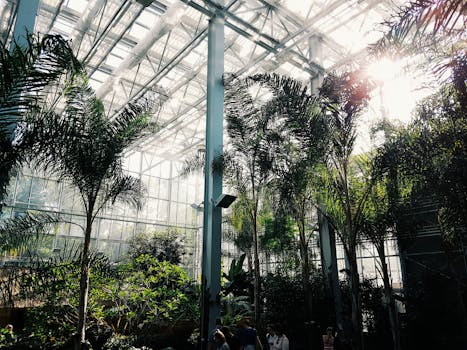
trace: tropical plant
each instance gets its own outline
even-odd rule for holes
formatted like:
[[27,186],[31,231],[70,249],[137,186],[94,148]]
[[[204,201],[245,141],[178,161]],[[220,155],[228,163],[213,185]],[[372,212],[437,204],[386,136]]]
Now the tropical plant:
[[[80,250],[77,246],[71,245],[57,255],[46,258],[36,257],[31,257],[26,265],[22,267],[22,273],[18,281],[20,292],[18,298],[23,302],[32,306],[27,310],[27,315],[25,331],[20,340],[21,344],[35,348],[51,348],[63,345],[69,342],[76,330],[76,326],[78,319],[79,294],[75,292],[79,287],[79,279],[81,263]],[[97,252],[90,252],[90,263],[95,267],[90,276],[91,283],[95,289],[101,289],[108,277],[112,272],[108,258]],[[91,307],[91,310],[88,323],[97,324],[97,320],[95,316],[95,307]],[[91,301],[92,306],[96,301]]]
[[260,288],[259,243],[260,226],[259,217],[263,202],[263,197],[266,187],[272,176],[272,169],[276,153],[277,141],[281,138],[280,131],[277,127],[276,120],[270,110],[270,101],[261,101],[253,99],[251,88],[256,84],[255,80],[248,79],[234,79],[226,83],[225,110],[229,141],[228,146],[224,154],[223,165],[227,181],[231,187],[235,189],[239,198],[245,203],[245,217],[251,229],[250,234],[253,251],[255,324],[259,324],[261,311]]
[[97,316],[107,321],[115,331],[121,334],[143,334],[174,326],[180,320],[189,320],[198,321],[199,311],[197,306],[198,294],[185,272],[182,268],[167,261],[160,261],[155,257],[147,254],[143,254],[125,264],[118,265],[115,275],[111,276],[101,288],[92,289],[91,297],[94,302]]
[[238,259],[233,259],[229,268],[228,273],[223,273],[224,280],[226,280],[222,287],[224,295],[232,294],[234,296],[248,295],[251,285],[252,280],[251,273],[243,270],[243,266],[246,254],[242,254]]
[[269,274],[264,277],[263,282],[263,290],[262,295],[265,300],[265,314],[264,316],[266,324],[279,324],[283,326],[287,336],[291,338],[297,346],[303,346],[307,345],[309,348],[316,349],[323,346],[319,341],[320,335],[316,326],[326,326],[334,324],[332,299],[322,274],[319,270],[312,270],[310,274],[311,290],[313,294],[313,322],[309,322],[306,313],[302,311],[307,307],[307,301],[304,293],[302,277],[300,275],[290,276],[285,276],[281,274]]
[[68,72],[72,74],[81,70],[81,66],[74,55],[67,41],[58,35],[46,35],[41,38],[34,35],[27,35],[25,48],[13,42],[10,50],[0,42],[0,188],[0,212],[3,205],[3,199],[6,194],[6,190],[13,168],[21,164],[30,149],[30,144],[26,136],[32,131],[22,123],[24,116],[37,113],[45,99],[47,87],[55,83]]
[[[447,269],[446,274],[455,280],[458,275],[453,266],[465,258],[462,243],[464,233],[467,226],[467,187],[465,182],[467,163],[466,119],[467,103],[467,89],[464,82],[467,77],[467,65],[465,57],[459,57],[454,60],[451,83],[443,85],[438,91],[421,102],[415,112],[415,118],[407,127],[399,130],[386,140],[380,151],[381,164],[386,173],[383,181],[387,181],[389,197],[396,207],[405,203],[405,207],[409,212],[415,209],[420,200],[429,200],[436,212],[435,224],[436,220],[441,234],[441,244],[447,256]],[[453,282],[449,287],[452,291],[451,299],[456,301],[458,306],[456,312],[462,314],[460,318],[465,319],[465,305],[461,296],[463,286]],[[402,231],[401,219],[396,210],[392,219],[397,225],[397,234],[401,242],[408,241]],[[378,200],[378,209],[384,211],[384,201]],[[465,330],[467,325],[462,321],[460,327]],[[390,224],[391,216],[385,218]]]
[[316,165],[324,160],[328,143],[327,130],[323,112],[316,98],[309,94],[306,86],[293,78],[274,75],[263,74],[254,76],[250,79],[271,92],[273,96],[268,104],[268,113],[275,116],[277,128],[281,127],[287,130],[279,141],[281,145],[275,148],[276,152],[273,170],[275,177],[269,184],[274,188],[275,195],[272,201],[277,217],[285,217],[289,215],[293,218],[298,228],[301,263],[301,270],[307,306],[308,317],[311,321],[313,304],[310,281],[309,237],[311,232],[308,220],[313,207],[311,181]]
[[362,223],[361,227],[362,235],[374,245],[379,259],[381,276],[383,280],[383,294],[384,292],[383,304],[385,309],[388,313],[393,345],[393,350],[401,349],[399,324],[397,315],[398,313],[389,274],[386,252],[386,245],[387,239],[396,234],[396,228],[397,218],[401,213],[401,197],[399,193],[399,184],[393,184],[398,178],[394,176],[394,169],[383,164],[380,157],[376,156],[370,162],[368,166],[374,169],[374,173],[378,173],[377,178],[369,193],[366,205],[364,209]]
[[286,274],[296,274],[299,270],[300,263],[299,250],[297,240],[297,226],[291,216],[277,212],[274,217],[272,212],[263,219],[264,232],[260,239],[260,245],[265,254],[266,264],[270,264],[271,257],[275,257],[275,266],[274,271],[278,272],[281,271]]
[[47,111],[40,117],[33,120],[34,135],[32,148],[37,162],[45,171],[56,175],[60,180],[64,180],[79,191],[86,215],[83,248],[81,258],[79,315],[78,330],[79,341],[84,342],[89,284],[90,258],[90,243],[93,222],[104,206],[120,200],[140,208],[143,189],[140,180],[125,174],[122,165],[123,152],[145,132],[150,124],[150,117],[154,104],[146,99],[130,103],[111,120],[106,117],[102,103],[95,97],[94,93],[86,84],[85,80],[77,77],[65,91],[65,106],[62,113]]
[[165,232],[159,232],[141,233],[136,235],[129,240],[129,245],[128,254],[130,258],[135,258],[143,254],[147,254],[156,257],[158,261],[167,261],[176,265],[180,264],[182,258],[185,253],[183,238],[181,234],[174,230],[168,230]]
[[232,325],[236,326],[239,320],[246,317],[250,318],[253,314],[253,311],[249,296],[240,295],[236,296],[230,294],[221,299],[221,313],[222,321],[224,325]]
[[467,166],[466,137],[467,88],[465,84],[467,77],[467,57],[458,57],[453,68],[451,83],[441,87],[439,91],[430,96],[420,103],[415,113],[415,120],[406,128],[401,130],[384,144],[381,152],[387,167],[391,166],[394,173],[391,177],[401,179],[410,179],[410,186],[406,188],[407,195],[413,199],[425,196],[428,191],[438,204],[438,219],[442,233],[443,245],[447,252],[454,251],[459,247],[461,236],[460,228],[467,225],[467,187],[464,180],[466,175],[465,170]]
[[400,6],[396,13],[390,20],[385,23],[387,30],[384,37],[377,43],[377,47],[384,48],[391,46],[399,47],[408,44],[417,49],[420,49],[427,45],[432,45],[437,38],[451,38],[451,42],[460,41],[465,35],[465,24],[467,8],[467,4],[462,0],[413,0],[406,4]]
[[318,180],[317,202],[324,204],[326,210],[323,214],[327,216],[343,245],[344,250],[349,262],[352,305],[352,323],[355,334],[354,343],[355,349],[360,349],[362,345],[361,307],[359,293],[359,278],[356,253],[365,205],[374,180],[370,174],[366,173],[361,165],[362,158],[352,156],[356,135],[356,122],[358,117],[363,110],[369,97],[370,83],[356,72],[349,72],[338,76],[331,74],[325,78],[319,92],[325,106],[325,112],[328,118],[328,125],[331,143],[328,161],[322,175]]

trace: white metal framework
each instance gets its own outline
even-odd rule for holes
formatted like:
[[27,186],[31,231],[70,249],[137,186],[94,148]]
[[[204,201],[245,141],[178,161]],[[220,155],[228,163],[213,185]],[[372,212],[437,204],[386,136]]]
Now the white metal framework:
[[[291,75],[303,80],[313,79],[325,71],[351,63],[366,54],[366,47],[381,35],[378,26],[392,11],[395,0],[228,0],[223,7],[210,0],[124,0],[40,0],[35,30],[41,33],[59,33],[72,40],[74,49],[86,64],[92,85],[113,114],[129,101],[147,93],[158,94],[165,103],[157,118],[164,127],[156,134],[141,142],[136,151],[143,151],[170,160],[177,160],[204,144],[208,20],[217,11],[225,15],[225,71],[239,75],[260,72],[274,72]],[[5,41],[11,33],[17,7],[17,0],[0,0],[0,39]]]
[[[140,177],[148,189],[145,208],[140,212],[130,211],[122,206],[106,209],[97,220],[93,238],[100,249],[116,257],[122,252],[120,241],[147,228],[174,226],[181,228],[189,237],[195,251],[199,240],[201,223],[198,204],[202,202],[202,180],[197,176],[181,180],[178,173],[183,158],[205,147],[206,104],[208,52],[207,41],[209,20],[217,13],[225,18],[224,71],[240,76],[260,72],[273,72],[290,75],[317,86],[324,72],[353,64],[367,55],[367,45],[377,40],[382,33],[378,30],[379,24],[389,16],[398,0],[225,0],[223,7],[212,0],[39,0],[35,32],[60,34],[70,39],[77,55],[86,65],[91,84],[99,97],[103,100],[110,117],[128,102],[146,94],[152,94],[164,103],[156,118],[163,127],[128,152],[126,163],[130,172]],[[64,185],[53,179],[41,178],[27,171],[12,184],[9,201],[11,211],[39,207],[45,210],[58,211],[79,218],[82,213],[63,190]],[[19,0],[0,0],[0,40],[5,44],[11,39],[19,7]],[[61,234],[77,238],[83,235],[70,226]],[[44,196],[38,189],[53,188],[53,198]],[[199,254],[195,252],[191,264],[199,267]]]

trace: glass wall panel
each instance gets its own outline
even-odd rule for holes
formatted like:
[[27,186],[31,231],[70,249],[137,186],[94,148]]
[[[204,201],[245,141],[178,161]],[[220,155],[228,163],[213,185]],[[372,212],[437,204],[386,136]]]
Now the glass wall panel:
[[162,199],[169,199],[169,180],[164,179],[160,179],[159,198]]
[[122,236],[122,231],[123,227],[122,222],[115,220],[112,222],[111,228],[109,234],[109,239],[117,240],[121,240]]

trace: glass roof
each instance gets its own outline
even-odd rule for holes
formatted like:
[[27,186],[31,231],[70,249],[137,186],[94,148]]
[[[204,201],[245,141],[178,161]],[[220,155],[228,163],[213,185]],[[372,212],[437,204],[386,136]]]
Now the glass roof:
[[[168,160],[178,160],[191,151],[203,147],[205,134],[205,109],[208,20],[212,14],[220,11],[225,14],[225,71],[239,75],[261,72],[276,72],[307,81],[321,73],[351,64],[366,55],[366,46],[379,38],[381,32],[378,27],[390,14],[399,0],[226,0],[223,7],[213,0],[126,0],[40,0],[35,31],[42,33],[58,33],[72,40],[72,45],[79,58],[86,62],[91,84],[112,115],[128,102],[146,94],[153,94],[165,102],[157,117],[164,128],[139,144],[138,151],[151,153]],[[10,35],[17,4],[16,0],[0,0],[0,38],[3,42]],[[318,41],[320,46],[312,44]]]

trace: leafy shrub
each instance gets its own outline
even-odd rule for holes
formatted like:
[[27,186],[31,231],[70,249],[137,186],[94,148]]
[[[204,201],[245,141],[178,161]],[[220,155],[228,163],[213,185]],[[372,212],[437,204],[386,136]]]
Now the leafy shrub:
[[116,332],[123,334],[138,334],[163,328],[168,326],[180,319],[194,319],[198,318],[197,292],[183,269],[167,261],[160,261],[155,257],[144,254],[129,262],[119,266],[116,275],[110,278],[98,289],[94,288],[91,292],[91,299],[97,301],[95,317],[105,319]]
[[[147,331],[157,331],[168,326],[173,326],[181,320],[190,319],[194,321],[198,320],[198,290],[181,267],[148,255],[142,255],[126,263],[112,266],[105,257],[100,254],[93,258],[93,266],[91,270],[88,317],[88,338],[94,346],[101,348],[114,331],[126,334],[141,334]],[[29,268],[21,280],[22,299],[32,301],[38,306],[28,309],[24,333],[18,341],[33,348],[47,349],[65,346],[76,331],[78,317],[77,312],[79,280],[78,276],[80,267],[78,259],[51,259],[47,261],[37,262]]]
[[128,254],[131,259],[135,259],[144,254],[152,255],[159,261],[167,261],[176,265],[180,264],[182,258],[185,254],[184,243],[180,234],[173,230],[169,230],[166,232],[162,232],[142,233],[137,235],[129,241],[129,247]]

